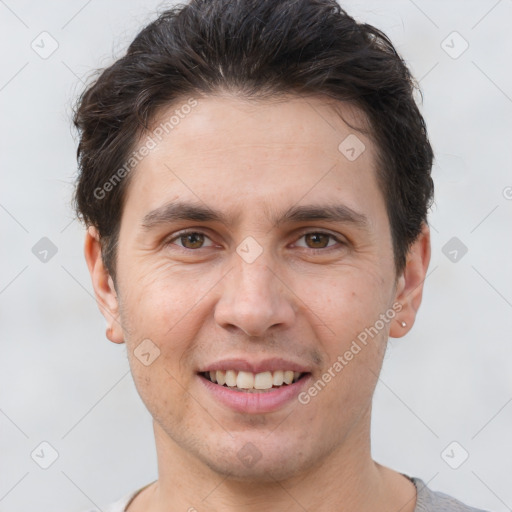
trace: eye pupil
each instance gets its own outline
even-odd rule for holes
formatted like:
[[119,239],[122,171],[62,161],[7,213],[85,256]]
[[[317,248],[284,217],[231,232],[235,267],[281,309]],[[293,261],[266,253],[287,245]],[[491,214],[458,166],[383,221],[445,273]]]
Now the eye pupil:
[[180,237],[182,243],[184,247],[195,249],[196,248],[200,248],[204,242],[204,235],[200,233],[190,233]]
[[320,233],[313,233],[305,235],[306,241],[309,246],[309,243],[312,243],[313,247],[311,248],[322,248],[327,247],[329,239],[329,235],[327,235]]

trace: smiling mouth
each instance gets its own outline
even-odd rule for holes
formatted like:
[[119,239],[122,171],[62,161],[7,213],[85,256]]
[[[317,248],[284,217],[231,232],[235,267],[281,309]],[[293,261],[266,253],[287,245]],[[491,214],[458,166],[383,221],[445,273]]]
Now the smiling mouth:
[[264,393],[271,392],[286,386],[294,384],[310,373],[302,373],[289,370],[268,371],[255,374],[251,372],[231,370],[218,370],[216,371],[199,372],[199,376],[217,385],[236,391],[247,393]]

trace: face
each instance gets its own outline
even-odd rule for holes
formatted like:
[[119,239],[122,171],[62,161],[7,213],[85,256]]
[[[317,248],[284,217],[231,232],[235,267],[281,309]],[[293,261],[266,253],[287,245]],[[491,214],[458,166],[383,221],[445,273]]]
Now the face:
[[[340,455],[351,457],[367,441],[372,397],[389,335],[403,335],[398,319],[411,325],[421,297],[421,280],[428,265],[428,233],[411,253],[407,271],[398,280],[395,276],[391,234],[383,197],[376,180],[376,149],[371,140],[349,128],[323,98],[297,99],[251,103],[227,96],[203,98],[139,163],[128,187],[117,248],[117,277],[115,291],[111,280],[102,279],[101,258],[91,248],[87,254],[97,294],[111,328],[109,338],[117,342],[125,341],[136,388],[154,419],[157,444],[219,474],[254,480],[281,479],[304,473]],[[356,111],[342,107],[343,116],[353,126],[362,123]],[[223,380],[235,379],[240,390],[221,385]],[[203,373],[210,370],[221,383],[208,381]],[[176,105],[155,123],[169,119]],[[289,371],[296,382],[278,384],[291,375]],[[89,249],[97,243],[90,231]]]

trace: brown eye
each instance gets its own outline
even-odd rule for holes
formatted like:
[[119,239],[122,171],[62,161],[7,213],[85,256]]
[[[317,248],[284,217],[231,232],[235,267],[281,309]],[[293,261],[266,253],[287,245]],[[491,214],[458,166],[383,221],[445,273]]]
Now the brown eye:
[[180,237],[180,240],[185,248],[194,249],[200,248],[204,242],[204,235],[197,233],[190,233]]
[[306,243],[309,248],[318,249],[326,248],[329,244],[329,240],[333,238],[332,235],[327,234],[323,233],[309,233],[304,236]]
[[189,249],[198,249],[202,247],[204,243],[205,239],[205,234],[192,232],[185,234],[181,235],[178,239],[183,247]]

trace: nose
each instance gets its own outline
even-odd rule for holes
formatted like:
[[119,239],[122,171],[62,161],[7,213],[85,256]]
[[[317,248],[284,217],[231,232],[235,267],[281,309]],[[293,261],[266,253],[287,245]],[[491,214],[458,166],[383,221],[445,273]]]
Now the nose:
[[295,316],[295,309],[293,305],[293,294],[276,271],[271,269],[261,255],[256,262],[248,263],[239,259],[232,270],[223,279],[220,298],[215,307],[214,317],[217,324],[224,328],[232,329],[236,327],[249,336],[257,337],[262,336],[271,328],[292,326]]

